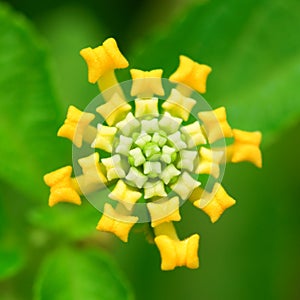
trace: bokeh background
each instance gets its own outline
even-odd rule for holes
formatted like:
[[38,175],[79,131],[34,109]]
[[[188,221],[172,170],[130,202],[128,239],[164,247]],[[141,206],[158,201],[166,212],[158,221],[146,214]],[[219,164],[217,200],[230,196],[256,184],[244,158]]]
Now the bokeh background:
[[[300,102],[298,90],[300,85],[300,2],[296,0],[249,0],[207,1],[187,0],[103,1],[13,0],[0,3],[0,299],[7,300],[40,299],[88,300],[101,299],[200,299],[207,300],[232,299],[300,299],[300,191],[300,151]],[[212,66],[213,72],[209,78],[206,99],[214,109],[223,104],[227,107],[229,120],[233,126],[246,130],[261,130],[263,134],[263,168],[259,170],[247,163],[227,166],[223,185],[237,201],[236,205],[225,213],[216,224],[211,224],[207,216],[187,205],[183,207],[183,219],[177,227],[182,238],[196,232],[201,233],[200,254],[201,267],[197,270],[177,269],[171,272],[160,272],[160,256],[155,246],[147,242],[142,226],[131,233],[129,243],[124,244],[113,237],[96,232],[95,226],[101,214],[86,202],[80,208],[62,204],[50,209],[47,205],[48,190],[41,179],[43,174],[71,163],[71,143],[54,135],[63,121],[68,105],[73,104],[82,109],[98,94],[97,88],[87,83],[86,65],[79,55],[79,49],[89,46],[95,47],[111,36],[115,37],[132,68],[149,69],[164,68],[166,78],[177,68],[179,54],[185,54],[198,61]],[[120,80],[129,79],[128,69],[117,73]]]

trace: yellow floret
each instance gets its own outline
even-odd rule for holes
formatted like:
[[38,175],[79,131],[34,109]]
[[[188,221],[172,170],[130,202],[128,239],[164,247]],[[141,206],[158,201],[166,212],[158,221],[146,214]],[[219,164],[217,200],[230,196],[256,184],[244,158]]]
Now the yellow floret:
[[128,242],[128,236],[131,229],[138,220],[138,217],[130,216],[123,215],[117,212],[110,204],[106,203],[104,206],[104,212],[96,228],[100,231],[109,232],[113,233],[118,237],[124,242]]
[[198,187],[192,194],[189,199],[189,200],[193,202],[194,206],[203,210],[210,218],[212,223],[215,223],[220,217],[226,209],[234,205],[237,202],[233,198],[228,195],[224,189],[219,183],[215,183],[215,184],[211,193],[205,191]]
[[60,202],[68,202],[73,203],[79,205],[81,204],[81,200],[75,185],[71,179],[72,170],[72,166],[67,166],[47,174],[43,177],[45,182],[50,188],[49,205],[51,207]]
[[193,123],[182,127],[181,130],[183,133],[187,134],[188,140],[188,142],[187,143],[189,148],[193,148],[194,147],[202,144],[206,144],[206,140],[201,127],[198,121],[196,121]]
[[100,77],[106,73],[114,70],[115,69],[125,68],[129,65],[127,60],[125,58],[121,53],[118,47],[116,41],[112,38],[110,38],[104,41],[103,45],[93,49],[89,47],[81,50],[80,54],[85,60],[87,64],[88,68],[88,78],[90,83],[96,83]]
[[131,106],[125,101],[123,99],[118,93],[115,93],[110,99],[108,102],[96,108],[96,111],[101,115],[102,115],[105,120],[107,124],[111,126],[114,125],[120,121],[123,120],[127,113],[131,110]]
[[137,118],[149,115],[152,116],[156,117],[159,115],[158,108],[158,99],[154,97],[152,98],[143,99],[137,98],[135,101],[135,117]]
[[232,137],[232,130],[227,121],[226,111],[224,107],[219,108],[212,111],[202,112],[198,112],[198,116],[203,123],[204,123],[204,127],[208,137],[209,142],[212,143],[224,137]]
[[122,180],[119,180],[116,185],[112,191],[109,195],[109,198],[119,201],[129,210],[131,210],[134,204],[141,198],[142,194],[129,186]]
[[245,161],[248,161],[260,168],[262,167],[262,157],[261,152],[259,148],[261,141],[262,136],[260,131],[253,132],[249,132],[235,129],[233,129],[234,143],[227,148],[228,160],[234,163]]
[[223,151],[217,151],[203,147],[201,147],[199,151],[199,159],[198,164],[196,167],[195,173],[198,174],[209,174],[216,178],[218,178],[220,173],[220,166],[219,166],[223,159],[224,153]]
[[180,63],[178,69],[171,75],[169,79],[176,82],[182,83],[201,93],[206,93],[206,84],[207,78],[212,69],[209,66],[195,62],[189,58],[181,54],[180,59]]
[[103,167],[99,161],[99,153],[96,152],[86,157],[79,159],[78,162],[80,166],[82,169],[83,175],[79,178],[78,176],[78,183],[82,192],[87,193],[88,193],[97,189],[104,187],[104,184],[108,182],[107,181],[106,177],[103,171]]
[[175,196],[176,197],[174,197],[170,199],[164,199],[161,201],[151,202],[147,203],[147,207],[151,218],[151,227],[155,227],[163,223],[173,221],[180,221],[181,217],[179,211],[179,198]]
[[161,263],[161,270],[173,270],[177,266],[185,266],[192,269],[195,269],[199,267],[198,250],[199,244],[199,240],[200,236],[197,234],[195,234],[182,241],[177,240],[173,240],[173,239],[165,235],[160,235],[155,238],[155,242],[160,252],[162,262]]
[[90,123],[95,117],[93,114],[80,111],[80,110],[73,106],[69,106],[66,119],[63,125],[62,125],[58,131],[57,135],[61,137],[64,137],[70,139],[77,147],[81,147],[85,131],[89,125]]
[[185,121],[187,121],[189,117],[190,113],[196,102],[194,99],[183,96],[180,92],[175,89],[172,89],[171,93],[168,99],[162,104],[162,108],[166,111],[170,113],[173,117],[177,117],[182,119]]
[[122,167],[121,163],[121,159],[120,155],[116,154],[110,157],[106,158],[105,158],[101,160],[102,164],[104,165],[106,169],[107,179],[110,181],[117,178],[123,178],[127,175],[126,174]]
[[115,140],[115,135],[117,131],[117,128],[113,127],[106,126],[99,124],[98,123],[97,131],[97,135],[94,141],[91,146],[94,148],[98,148],[110,153],[112,152],[113,144],[114,138]]
[[163,70],[159,69],[148,71],[144,71],[136,69],[131,69],[130,71],[133,81],[131,91],[131,95],[133,96],[144,97],[151,97],[155,94],[160,96],[164,95],[164,90],[162,86],[161,79],[163,71]]

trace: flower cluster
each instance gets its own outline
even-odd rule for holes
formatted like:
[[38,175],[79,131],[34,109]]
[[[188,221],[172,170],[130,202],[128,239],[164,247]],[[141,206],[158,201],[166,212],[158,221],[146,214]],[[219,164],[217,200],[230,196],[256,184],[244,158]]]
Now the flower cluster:
[[[101,190],[107,190],[108,197],[94,197],[98,201],[105,201],[100,209],[103,213],[97,226],[98,230],[113,233],[123,241],[127,242],[130,230],[138,222],[147,222],[154,234],[154,241],[158,248],[162,259],[161,266],[162,270],[171,270],[178,266],[185,266],[189,268],[198,268],[199,264],[198,254],[199,234],[194,234],[183,240],[179,240],[173,223],[181,220],[180,206],[187,201],[203,211],[209,216],[212,222],[216,222],[225,210],[235,204],[235,200],[229,196],[221,185],[222,178],[226,162],[250,161],[260,168],[262,163],[260,148],[261,132],[248,132],[231,128],[227,121],[226,110],[222,107],[212,110],[199,93],[205,93],[207,76],[212,71],[209,66],[197,63],[185,56],[180,56],[180,64],[176,71],[167,79],[162,78],[162,69],[147,71],[130,69],[132,80],[120,85],[115,77],[115,69],[125,68],[129,65],[113,38],[109,38],[98,48],[84,48],[80,53],[87,63],[89,81],[97,84],[102,92],[90,110],[82,111],[73,106],[69,107],[66,120],[58,132],[58,136],[70,139],[74,145],[73,167],[67,166],[45,175],[43,180],[50,188],[49,206],[52,206],[60,202],[69,202],[80,205],[82,194],[87,198]],[[78,174],[72,175],[75,164],[80,169]]]

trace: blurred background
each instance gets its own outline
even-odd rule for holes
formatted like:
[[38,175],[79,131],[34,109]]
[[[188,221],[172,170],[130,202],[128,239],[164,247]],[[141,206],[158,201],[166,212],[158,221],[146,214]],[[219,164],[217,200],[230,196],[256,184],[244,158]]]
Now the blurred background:
[[[0,252],[0,299],[9,300],[37,299],[89,299],[199,299],[208,300],[231,299],[300,299],[300,195],[299,191],[300,169],[299,149],[300,115],[299,85],[300,81],[300,2],[296,0],[227,0],[126,1],[118,0],[105,1],[47,0],[42,2],[13,0],[0,2]],[[211,224],[207,216],[187,204],[183,206],[182,221],[177,226],[181,239],[197,232],[201,237],[199,254],[201,266],[197,271],[180,268],[170,272],[161,272],[159,252],[154,245],[148,243],[142,229],[138,227],[130,236],[128,244],[124,244],[113,237],[96,232],[95,226],[101,215],[86,201],[80,208],[62,204],[50,209],[47,205],[48,191],[42,180],[43,174],[71,163],[71,143],[55,136],[70,103],[82,109],[98,94],[97,88],[87,82],[87,68],[79,54],[80,48],[97,46],[110,36],[114,37],[133,68],[146,69],[163,68],[166,78],[177,68],[179,55],[184,54],[199,62],[212,66],[213,71],[208,80],[208,91],[204,96],[214,109],[223,104],[227,108],[229,121],[233,127],[248,130],[261,130],[263,134],[263,168],[259,170],[247,163],[227,166],[223,187],[237,200],[237,204],[226,212],[216,224]],[[120,80],[129,79],[128,69],[116,73]]]

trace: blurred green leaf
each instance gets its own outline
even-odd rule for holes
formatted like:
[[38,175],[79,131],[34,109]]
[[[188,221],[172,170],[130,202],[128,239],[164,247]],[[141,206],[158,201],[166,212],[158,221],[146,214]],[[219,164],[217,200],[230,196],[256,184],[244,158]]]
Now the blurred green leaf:
[[15,219],[18,209],[13,210],[12,208],[8,208],[4,201],[9,193],[8,193],[2,189],[0,196],[0,280],[11,276],[16,274],[24,265],[26,260],[26,255],[25,248],[26,244],[23,240],[23,236],[19,236],[19,228],[21,220]]
[[72,240],[78,240],[87,237],[96,233],[97,235],[96,227],[97,223],[100,218],[101,214],[89,203],[83,203],[80,207],[68,204],[62,203],[51,208],[47,206],[33,208],[28,215],[29,222],[34,225],[41,228],[48,230],[52,233],[64,238],[68,238]]
[[21,269],[21,268],[24,264],[24,258],[21,251],[18,249],[11,248],[9,249],[2,249],[2,245],[0,245],[0,279],[2,279],[10,276],[14,274]]
[[63,119],[60,113],[52,87],[48,69],[47,55],[36,34],[29,23],[21,16],[13,12],[3,4],[0,4],[0,64],[1,68],[0,81],[0,138],[1,142],[0,153],[0,176],[8,183],[34,198],[45,196],[46,188],[42,181],[42,175],[66,162],[64,144],[59,142],[55,135],[59,124]]
[[123,300],[130,299],[134,299],[119,271],[110,258],[99,250],[83,250],[79,251],[72,249],[60,249],[54,253],[44,262],[35,287],[35,300],[42,300],[52,299],[61,300],[91,300],[95,299],[108,300],[115,300],[119,299]]
[[217,0],[207,2],[201,5],[194,6],[183,16],[162,33],[154,32],[153,35],[140,42],[138,47],[133,48],[130,61],[133,68],[151,69],[163,66],[165,72],[164,76],[169,76],[176,68],[178,64],[178,56],[182,54],[187,55],[199,62],[212,66],[214,70],[208,81],[208,93],[204,96],[214,108],[224,104],[227,108],[229,119],[233,127],[248,130],[261,130],[264,134],[264,144],[272,141],[281,130],[293,124],[299,119],[300,111],[300,101],[298,101],[297,88],[300,76],[300,41],[299,36],[300,20],[299,16],[300,2],[295,0],[265,0],[255,1],[251,0],[241,1],[232,0],[226,1]]
[[99,92],[97,86],[89,83],[87,79],[87,67],[85,61],[80,57],[79,52],[82,48],[90,46],[95,47],[102,43],[104,39],[104,32],[103,27],[95,17],[95,14],[83,5],[71,3],[73,4],[64,4],[45,16],[41,16],[39,20],[39,25],[43,35],[47,40],[49,49],[53,58],[53,71],[55,83],[61,100],[64,105],[73,104],[84,110],[87,105]]

